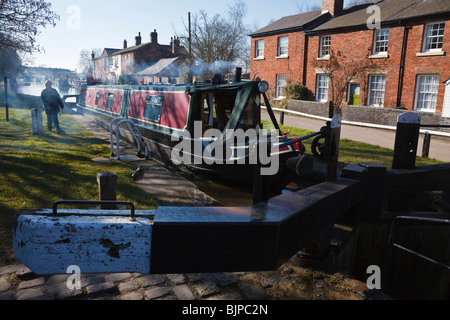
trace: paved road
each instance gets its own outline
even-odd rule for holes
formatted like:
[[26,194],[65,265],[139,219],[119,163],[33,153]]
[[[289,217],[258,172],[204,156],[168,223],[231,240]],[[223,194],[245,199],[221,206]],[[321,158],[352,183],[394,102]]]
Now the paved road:
[[[344,124],[343,123],[341,133],[341,138],[372,144],[391,149],[394,150],[395,138],[395,131],[391,130],[381,129]],[[321,127],[325,126],[325,121],[313,118],[286,114],[284,118],[284,124],[290,126],[301,128],[313,131],[319,131]],[[450,138],[433,136],[431,144],[429,157],[441,161],[450,162]],[[419,138],[418,156],[422,156],[423,137],[422,133]],[[263,115],[263,120],[269,120],[268,114],[264,112]],[[276,112],[277,119],[279,119],[279,113]]]

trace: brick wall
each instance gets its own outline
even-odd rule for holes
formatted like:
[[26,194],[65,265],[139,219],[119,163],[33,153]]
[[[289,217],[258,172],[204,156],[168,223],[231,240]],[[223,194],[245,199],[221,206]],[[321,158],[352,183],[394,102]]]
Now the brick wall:
[[[362,106],[347,106],[342,109],[342,119],[348,121],[365,123],[396,127],[398,116],[409,111],[402,109],[382,108],[378,108]],[[329,103],[325,103],[306,101],[292,100],[288,102],[287,110],[295,111],[317,116],[328,117]],[[421,117],[421,124],[438,125],[450,125],[450,118],[444,118],[437,114],[425,112],[417,112]],[[426,130],[437,131],[450,132],[450,129],[446,128],[426,128]]]
[[[263,37],[258,37],[252,38],[251,47],[251,79],[256,76],[268,82],[270,88],[268,92],[269,99],[275,99],[276,82],[277,74],[287,74],[287,83],[301,83],[303,76],[304,43],[305,39],[303,32],[289,32]],[[278,58],[278,39],[284,36],[289,36],[289,49],[288,57]],[[255,59],[256,49],[255,44],[259,39],[264,39],[264,58]]]

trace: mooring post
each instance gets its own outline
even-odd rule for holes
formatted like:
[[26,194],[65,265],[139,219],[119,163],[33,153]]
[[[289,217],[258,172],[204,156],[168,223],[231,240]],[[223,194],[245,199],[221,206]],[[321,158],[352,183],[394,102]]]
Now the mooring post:
[[411,112],[406,112],[398,117],[397,129],[394,152],[394,156],[392,168],[395,169],[414,169],[417,155],[420,126],[421,117],[417,113]]
[[284,118],[285,114],[284,111],[281,111],[280,114],[280,124],[283,125],[284,125]]
[[[99,201],[116,201],[117,191],[117,183],[118,177],[116,173],[112,172],[97,173],[97,179],[99,190]],[[115,209],[114,206],[108,205],[101,205],[100,208],[103,209]]]
[[32,127],[32,134],[42,134],[43,132],[42,114],[42,110],[41,109],[33,108],[32,110],[31,108]]
[[326,132],[325,147],[326,152],[325,155],[325,159],[327,162],[327,181],[335,181],[337,178],[338,161],[339,153],[341,126],[342,119],[340,114],[335,114],[332,119],[331,122],[327,122]]

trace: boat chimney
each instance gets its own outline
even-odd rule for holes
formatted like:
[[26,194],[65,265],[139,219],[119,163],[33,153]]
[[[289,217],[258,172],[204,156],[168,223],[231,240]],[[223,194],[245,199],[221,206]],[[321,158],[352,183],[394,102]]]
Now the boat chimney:
[[127,40],[124,40],[123,43],[123,49],[127,49]]
[[235,78],[235,82],[241,82],[242,78],[242,68],[238,67],[236,69]]
[[141,44],[142,42],[141,34],[140,31],[137,37],[135,37],[135,45],[137,46]]
[[158,35],[156,31],[156,29],[153,30],[155,31],[151,33],[151,43],[158,43]]

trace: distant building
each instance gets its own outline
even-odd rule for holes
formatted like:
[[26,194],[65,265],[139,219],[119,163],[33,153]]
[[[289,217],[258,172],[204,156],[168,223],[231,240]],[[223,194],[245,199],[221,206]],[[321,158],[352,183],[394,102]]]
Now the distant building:
[[[172,38],[169,45],[163,45],[158,43],[158,35],[155,29],[150,35],[150,42],[142,43],[141,33],[136,36],[134,46],[128,47],[128,41],[124,40],[122,49],[104,49],[102,56],[97,58],[92,56],[93,66],[93,75],[94,79],[107,83],[119,83],[121,80],[129,83],[131,78],[133,82],[141,82],[143,74],[138,73],[155,65],[163,65],[169,61],[173,63],[181,63],[187,55],[185,48],[180,45],[180,40],[176,38]],[[163,76],[173,79],[178,77],[177,68],[172,65],[172,74]],[[158,73],[152,75],[146,74],[143,76],[157,76]],[[152,81],[145,80],[148,82],[153,82],[153,78]],[[175,60],[167,60],[176,58]],[[168,69],[167,65],[164,69]]]
[[[450,0],[386,0],[375,3],[379,10],[381,21],[373,20],[370,4],[359,5],[343,9],[343,0],[323,0],[323,9],[283,18],[251,34],[252,46],[251,77],[257,75],[271,83],[273,89],[271,93],[271,99],[281,98],[283,94],[281,89],[286,83],[295,82],[303,84],[311,90],[313,101],[327,101],[331,99],[329,79],[324,69],[330,58],[330,52],[338,52],[353,59],[368,59],[373,62],[374,68],[347,84],[347,93],[344,103],[350,105],[386,108],[398,108],[440,114],[450,118],[450,97],[450,82]],[[379,26],[375,28],[370,24],[379,21]]]

